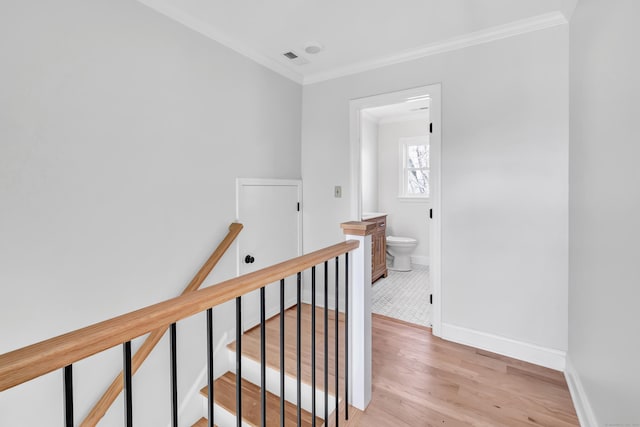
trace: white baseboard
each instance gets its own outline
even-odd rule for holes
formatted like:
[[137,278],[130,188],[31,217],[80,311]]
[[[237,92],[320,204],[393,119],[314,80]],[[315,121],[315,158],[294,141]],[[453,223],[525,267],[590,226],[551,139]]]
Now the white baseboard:
[[412,256],[410,257],[412,265],[413,264],[421,265],[425,266],[429,266],[430,264],[430,258],[427,256]]
[[565,371],[566,356],[566,352],[547,348],[487,333],[445,323],[442,323],[441,338],[451,341],[485,350],[556,370],[561,371]]
[[569,357],[567,355],[566,362],[565,376],[569,389],[579,420],[581,427],[596,427],[600,425],[597,420],[582,384],[579,376]]

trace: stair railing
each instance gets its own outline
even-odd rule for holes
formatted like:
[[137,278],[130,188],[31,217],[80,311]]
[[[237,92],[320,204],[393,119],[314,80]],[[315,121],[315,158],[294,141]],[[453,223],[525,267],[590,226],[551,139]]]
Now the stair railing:
[[[230,224],[228,233],[183,291],[181,295],[185,295],[198,289],[211,272],[242,230],[244,225],[238,223]],[[120,372],[115,378],[81,424],[81,427],[93,427],[99,422],[124,388],[123,377],[123,372]],[[164,335],[168,328],[165,327],[152,331],[132,358],[131,365],[131,373],[134,375]],[[174,331],[172,328],[170,336],[174,337]]]
[[[133,426],[132,391],[133,367],[131,353],[131,340],[151,332],[170,329],[170,345],[172,369],[171,391],[172,395],[171,426],[178,426],[176,366],[176,322],[202,312],[207,311],[207,367],[209,427],[214,425],[214,412],[212,322],[212,309],[221,304],[236,299],[236,340],[237,344],[236,377],[242,379],[241,338],[242,331],[241,318],[242,295],[260,289],[261,364],[261,426],[267,426],[265,400],[266,387],[265,380],[265,286],[280,281],[280,305],[281,323],[284,318],[284,294],[285,278],[292,276],[297,277],[297,366],[298,397],[297,425],[301,426],[300,371],[300,347],[301,273],[312,268],[312,285],[315,291],[315,266],[323,264],[326,273],[329,261],[335,259],[335,317],[336,321],[335,340],[336,351],[335,368],[335,425],[338,425],[338,343],[338,285],[339,257],[344,255],[345,291],[345,331],[349,331],[349,253],[361,245],[357,239],[347,241],[199,290],[184,293],[180,296],[19,349],[0,355],[0,392],[59,369],[63,369],[65,427],[74,426],[73,399],[73,363],[118,345],[123,347],[124,426],[129,427]],[[238,380],[236,384],[236,418],[238,427],[242,426],[242,381]],[[348,355],[344,360],[345,380],[343,405],[349,409]],[[281,413],[284,412],[284,387],[281,391]],[[326,297],[328,288],[328,275],[325,274],[324,292]],[[345,332],[345,351],[349,348],[348,337]],[[315,292],[314,293],[312,312],[315,320]],[[201,281],[207,274],[199,275],[193,281]],[[325,381],[325,403],[329,387]],[[316,419],[314,402],[313,409],[313,427]],[[325,405],[325,425],[329,422]],[[325,302],[325,320],[329,307]],[[284,417],[280,417],[280,425],[284,427]],[[281,345],[285,334],[281,329]],[[325,357],[328,351],[325,337]],[[281,376],[284,376],[284,366],[281,366]],[[284,348],[283,344],[280,349],[282,359]],[[325,359],[325,379],[327,370],[327,363]],[[349,414],[345,411],[346,420]]]

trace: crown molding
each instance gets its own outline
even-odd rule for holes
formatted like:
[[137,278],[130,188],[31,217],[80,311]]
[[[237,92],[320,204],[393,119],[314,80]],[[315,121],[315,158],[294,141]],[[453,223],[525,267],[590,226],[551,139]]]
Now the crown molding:
[[494,41],[518,35],[567,24],[567,19],[560,11],[549,13],[528,18],[474,32],[439,42],[433,43],[414,49],[409,50],[396,54],[367,61],[356,63],[324,72],[314,73],[304,77],[303,84],[307,85],[371,70],[391,65],[419,59],[425,57]]
[[136,0],[139,2],[161,14],[166,16],[205,36],[271,70],[297,83],[302,84],[304,80],[302,75],[294,71],[282,64],[272,59],[257,52],[238,40],[230,37],[217,29],[201,20],[190,15],[174,7],[165,4],[161,5],[152,0]]
[[158,4],[153,0],[136,0],[161,14],[168,17],[273,71],[299,84],[307,85],[363,72],[387,66],[415,60],[429,56],[460,49],[531,32],[566,24],[569,23],[562,12],[558,11],[528,18],[470,33],[450,39],[430,44],[414,49],[407,50],[400,53],[367,61],[360,62],[322,72],[314,73],[305,76],[295,71],[283,64],[267,56],[261,54],[235,38],[231,37],[203,21],[167,4]]

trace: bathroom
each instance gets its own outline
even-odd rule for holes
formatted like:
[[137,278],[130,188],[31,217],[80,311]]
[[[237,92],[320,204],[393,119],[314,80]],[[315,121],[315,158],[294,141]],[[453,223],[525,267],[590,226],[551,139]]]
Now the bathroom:
[[379,223],[386,225],[386,274],[378,279],[374,274],[373,295],[373,312],[427,327],[431,326],[429,296],[429,217],[431,205],[429,197],[429,144],[430,126],[429,111],[430,97],[419,96],[406,102],[361,110],[361,150],[362,220],[378,219]]

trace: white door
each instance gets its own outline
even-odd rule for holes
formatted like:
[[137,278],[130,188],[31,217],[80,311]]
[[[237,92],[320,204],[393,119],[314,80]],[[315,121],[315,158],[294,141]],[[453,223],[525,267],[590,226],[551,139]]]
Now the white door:
[[[291,180],[237,179],[237,212],[238,220],[244,227],[238,238],[238,271],[240,275],[252,272],[301,255],[301,181]],[[243,329],[247,330],[259,323],[259,290],[243,296]],[[266,286],[266,308],[267,318],[279,312],[280,282]],[[285,303],[287,307],[296,303],[296,289],[295,278],[287,278],[286,282]]]

